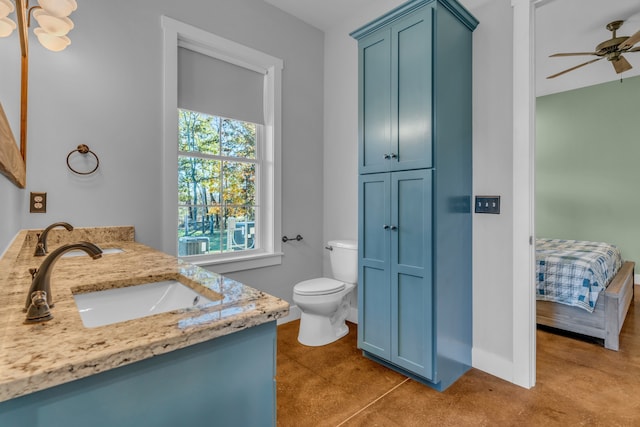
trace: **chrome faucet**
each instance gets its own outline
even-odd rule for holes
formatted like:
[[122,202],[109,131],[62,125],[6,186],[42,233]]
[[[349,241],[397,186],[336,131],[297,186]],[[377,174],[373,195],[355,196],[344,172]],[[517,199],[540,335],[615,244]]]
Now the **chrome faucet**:
[[84,251],[94,259],[102,257],[102,250],[97,246],[89,242],[77,242],[79,243],[68,244],[60,247],[51,252],[44,260],[38,269],[30,269],[32,276],[32,283],[27,296],[24,311],[27,311],[27,317],[25,323],[43,322],[51,319],[52,317],[49,309],[53,306],[51,291],[50,279],[54,264],[63,254],[69,251],[78,249]]
[[34,256],[45,256],[47,253],[47,243],[46,239],[49,232],[52,228],[59,227],[64,227],[69,231],[73,231],[73,226],[65,222],[58,222],[50,225],[41,232],[43,233],[37,234],[38,240],[35,251]]

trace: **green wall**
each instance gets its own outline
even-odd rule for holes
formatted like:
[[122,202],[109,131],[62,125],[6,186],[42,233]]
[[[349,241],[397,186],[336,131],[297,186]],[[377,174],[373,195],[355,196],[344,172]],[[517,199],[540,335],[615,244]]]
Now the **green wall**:
[[536,111],[536,236],[541,237],[602,241],[617,245],[621,249],[623,259],[640,262],[640,168],[640,101],[640,76],[571,91],[538,97]]

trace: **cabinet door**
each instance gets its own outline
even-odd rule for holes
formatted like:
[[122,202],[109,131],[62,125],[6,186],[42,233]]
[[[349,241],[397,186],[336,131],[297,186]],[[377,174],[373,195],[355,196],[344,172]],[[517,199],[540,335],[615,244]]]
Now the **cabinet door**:
[[392,347],[391,362],[428,379],[433,379],[434,369],[434,321],[433,300],[432,187],[432,170],[418,170],[393,173],[391,188],[392,198],[391,233],[391,325]]
[[390,31],[387,27],[359,41],[359,173],[368,173],[381,172],[389,170],[391,135],[391,76]]
[[391,80],[393,85],[391,92],[392,117],[391,122],[392,133],[391,138],[391,170],[405,170],[432,167],[432,52],[433,7],[426,7],[418,12],[395,23],[391,30],[392,44],[391,52],[392,70]]
[[390,361],[391,336],[390,301],[391,294],[390,277],[390,199],[390,173],[381,174],[360,175],[359,182],[359,266],[358,300],[359,304],[358,317],[358,344],[359,348]]

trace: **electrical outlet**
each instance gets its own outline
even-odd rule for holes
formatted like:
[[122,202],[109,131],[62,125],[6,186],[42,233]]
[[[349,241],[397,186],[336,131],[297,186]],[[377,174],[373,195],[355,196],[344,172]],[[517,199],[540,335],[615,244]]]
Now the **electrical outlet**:
[[481,213],[500,214],[500,196],[475,196],[475,213]]
[[30,213],[46,213],[46,192],[30,192]]

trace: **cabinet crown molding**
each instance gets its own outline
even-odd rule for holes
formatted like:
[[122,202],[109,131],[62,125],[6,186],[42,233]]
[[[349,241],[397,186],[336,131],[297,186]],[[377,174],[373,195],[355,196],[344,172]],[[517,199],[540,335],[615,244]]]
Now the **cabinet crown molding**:
[[375,20],[351,32],[350,36],[357,40],[362,38],[382,27],[413,12],[415,10],[429,4],[439,4],[446,8],[453,14],[465,25],[472,31],[476,28],[479,22],[467,9],[455,0],[413,0],[401,5]]

